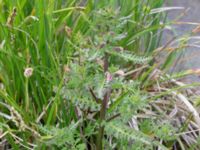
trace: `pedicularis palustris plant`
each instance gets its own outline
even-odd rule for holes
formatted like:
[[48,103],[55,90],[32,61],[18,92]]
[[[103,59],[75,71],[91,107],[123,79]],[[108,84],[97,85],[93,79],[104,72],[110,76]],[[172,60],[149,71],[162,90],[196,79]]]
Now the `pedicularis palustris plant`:
[[123,47],[120,47],[118,43],[123,39],[126,38],[127,33],[122,31],[125,25],[126,27],[129,17],[120,18],[118,15],[118,11],[114,11],[113,9],[107,8],[94,12],[94,23],[90,31],[91,35],[83,37],[80,33],[72,40],[77,51],[74,55],[69,67],[66,72],[65,80],[65,84],[62,88],[62,95],[67,108],[73,106],[77,118],[80,122],[79,123],[80,136],[84,142],[85,141],[88,149],[94,149],[101,150],[105,148],[105,146],[111,147],[116,144],[121,146],[125,140],[121,143],[117,143],[114,139],[126,139],[128,144],[131,140],[135,140],[140,143],[145,143],[150,145],[159,144],[153,141],[152,139],[138,131],[133,130],[126,125],[134,114],[147,103],[147,94],[140,91],[140,82],[132,78],[137,65],[139,67],[145,66],[151,60],[151,56],[138,56]]

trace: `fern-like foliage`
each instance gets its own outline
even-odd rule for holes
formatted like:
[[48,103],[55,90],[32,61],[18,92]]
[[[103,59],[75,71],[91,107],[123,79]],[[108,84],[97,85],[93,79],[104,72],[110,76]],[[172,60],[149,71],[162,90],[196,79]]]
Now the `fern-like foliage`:
[[131,147],[134,147],[130,145],[133,145],[136,143],[143,143],[143,149],[153,149],[153,146],[157,146],[163,149],[163,150],[167,150],[167,148],[166,147],[162,145],[151,137],[139,131],[137,131],[134,129],[132,129],[123,124],[121,124],[117,121],[114,121],[107,124],[106,125],[106,130],[108,135],[111,135],[115,137],[120,141],[119,139],[121,139],[123,141],[125,138],[125,141],[130,141],[126,144],[128,144],[131,150]]
[[70,149],[75,150],[79,149],[80,150],[84,150],[85,148],[85,144],[82,143],[78,133],[77,130],[77,129],[79,122],[75,123],[73,123],[69,126],[64,128],[48,127],[39,126],[38,129],[39,127],[40,132],[44,134],[43,136],[43,140],[46,145],[50,148],[58,148],[63,150],[67,150]]
[[118,57],[123,59],[125,61],[129,61],[134,63],[135,64],[144,64],[148,62],[153,58],[149,56],[148,57],[142,56],[138,56],[129,52],[129,51],[118,52],[113,50],[107,50],[106,52],[110,54]]

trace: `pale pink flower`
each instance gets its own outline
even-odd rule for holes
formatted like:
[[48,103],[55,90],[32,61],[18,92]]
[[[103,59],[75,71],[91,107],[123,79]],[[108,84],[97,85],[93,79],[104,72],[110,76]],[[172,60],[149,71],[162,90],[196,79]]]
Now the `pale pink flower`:
[[24,72],[24,75],[26,78],[30,78],[28,77],[32,76],[33,72],[33,68],[29,68],[31,67],[27,68],[26,68]]

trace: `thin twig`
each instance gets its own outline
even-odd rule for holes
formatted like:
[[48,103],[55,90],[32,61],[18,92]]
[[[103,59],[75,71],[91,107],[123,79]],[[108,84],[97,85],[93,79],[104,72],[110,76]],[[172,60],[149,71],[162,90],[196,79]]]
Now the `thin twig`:
[[[87,143],[88,143],[86,139],[85,138],[83,130],[83,124],[80,124],[79,127],[80,134],[81,138],[85,144],[86,145],[86,149],[88,150]],[[75,112],[76,116],[78,119],[79,121],[81,118],[81,117],[78,112],[78,108],[76,106],[75,108]]]
[[92,89],[93,88],[89,88],[89,90],[91,94],[96,102],[97,103],[101,103],[101,100],[97,98],[95,94]]
[[127,76],[132,75],[132,74],[137,72],[143,69],[148,67],[148,65],[144,65],[146,66],[143,66],[139,68],[137,68],[128,72],[123,75],[123,76]]
[[157,49],[153,52],[153,55],[157,54],[157,53],[162,51],[166,49],[177,37],[173,37],[168,41],[167,42],[164,46],[163,46]]
[[50,100],[50,101],[46,107],[44,107],[42,112],[39,116],[36,121],[36,123],[39,123],[40,121],[46,113],[47,110],[53,101],[55,99]]
[[106,120],[108,122],[120,116],[120,113],[118,113],[112,116]]

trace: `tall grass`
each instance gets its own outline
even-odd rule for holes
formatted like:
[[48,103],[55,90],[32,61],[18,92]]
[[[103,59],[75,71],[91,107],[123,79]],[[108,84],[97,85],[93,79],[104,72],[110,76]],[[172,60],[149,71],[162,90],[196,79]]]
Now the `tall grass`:
[[[29,148],[47,149],[44,144],[46,139],[51,139],[50,143],[54,145],[56,149],[64,143],[65,147],[69,146],[75,149],[85,149],[85,147],[93,147],[96,143],[97,149],[102,149],[103,144],[91,140],[97,138],[106,145],[104,134],[100,135],[96,133],[96,128],[103,133],[104,128],[90,125],[90,121],[87,122],[85,116],[79,119],[79,105],[77,106],[72,102],[64,100],[70,95],[70,99],[84,97],[84,93],[86,89],[77,91],[79,87],[86,87],[81,85],[89,82],[87,76],[90,72],[85,71],[82,62],[85,59],[84,48],[94,49],[103,43],[115,48],[120,49],[129,50],[127,55],[120,54],[120,58],[116,58],[119,54],[112,51],[104,51],[113,57],[108,59],[113,65],[103,71],[99,67],[95,68],[91,63],[85,65],[94,69],[92,75],[96,73],[103,74],[109,70],[116,70],[116,67],[125,68],[124,72],[143,67],[143,60],[148,66],[146,70],[143,70],[137,78],[141,84],[141,88],[146,89],[150,87],[149,75],[154,68],[155,61],[153,59],[149,62],[143,59],[152,57],[159,46],[162,34],[162,30],[166,25],[160,22],[165,21],[165,15],[162,9],[156,13],[154,11],[158,8],[162,7],[164,0],[90,0],[86,1],[76,0],[62,1],[64,0],[44,0],[40,1],[16,0],[5,0],[0,2],[1,15],[0,16],[0,40],[1,44],[0,53],[0,78],[2,87],[0,91],[0,105],[1,109],[0,116],[0,125],[4,134],[3,135],[8,143],[15,149]],[[110,44],[104,42],[106,38],[112,38],[106,33],[115,32],[119,40]],[[97,122],[104,123],[106,114],[102,110],[96,112],[104,115],[97,118]],[[122,144],[131,145],[128,140],[117,144],[119,149],[124,148]],[[76,88],[72,90],[64,90],[70,79],[71,86]],[[137,64],[126,63],[121,59],[129,59]],[[84,135],[82,130],[93,132]],[[130,57],[129,53],[136,55],[136,58]],[[116,100],[121,101],[125,93]],[[77,143],[74,147],[67,142]],[[95,99],[95,94],[90,90],[91,94]],[[113,128],[117,127],[112,124],[109,125]],[[139,141],[149,141],[141,138]],[[115,65],[118,60],[121,64]],[[154,142],[157,146],[162,144]],[[26,75],[28,70],[31,75]],[[118,29],[117,25],[123,27]],[[100,58],[105,57],[99,54]],[[108,111],[112,112],[113,107]],[[118,132],[122,132],[119,127]],[[112,135],[107,134],[107,138]],[[77,141],[72,141],[73,137]],[[100,11],[100,17],[97,15]],[[136,61],[142,62],[138,64]],[[136,96],[135,98],[141,98]]]

